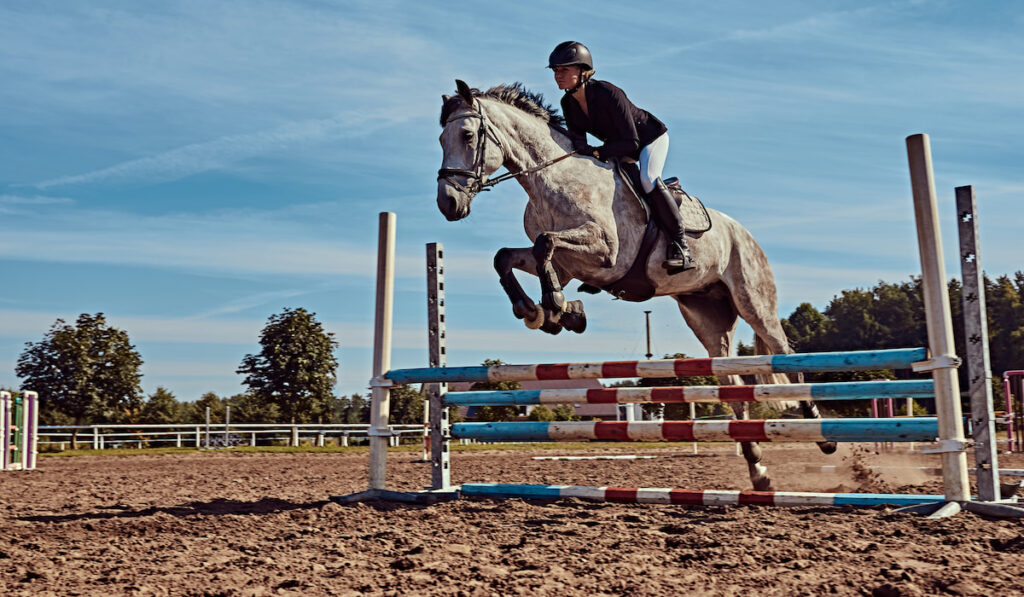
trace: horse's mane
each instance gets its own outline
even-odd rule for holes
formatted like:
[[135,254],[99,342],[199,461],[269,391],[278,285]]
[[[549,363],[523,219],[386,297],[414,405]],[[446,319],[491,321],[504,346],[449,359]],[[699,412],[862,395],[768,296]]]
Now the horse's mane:
[[[542,94],[527,90],[523,84],[519,82],[509,84],[502,84],[482,92],[474,87],[471,91],[474,97],[483,97],[497,100],[517,108],[546,122],[564,133],[564,117],[554,108],[545,102]],[[448,119],[455,110],[464,103],[461,97],[457,94],[448,99],[443,105],[440,117],[440,125],[444,127]]]

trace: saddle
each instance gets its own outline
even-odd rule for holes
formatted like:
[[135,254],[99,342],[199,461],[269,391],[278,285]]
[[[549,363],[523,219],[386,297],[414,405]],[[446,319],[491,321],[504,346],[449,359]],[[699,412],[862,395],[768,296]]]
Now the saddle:
[[[618,280],[600,288],[585,283],[578,287],[580,291],[596,294],[603,290],[609,292],[617,298],[633,302],[644,302],[655,295],[655,286],[646,273],[651,254],[658,243],[659,229],[651,214],[643,193],[639,169],[635,161],[612,159],[620,178],[640,205],[644,215],[645,229],[636,258],[626,274]],[[703,204],[695,197],[689,195],[680,185],[677,178],[663,179],[680,209],[687,236],[698,238],[711,228],[711,221]]]

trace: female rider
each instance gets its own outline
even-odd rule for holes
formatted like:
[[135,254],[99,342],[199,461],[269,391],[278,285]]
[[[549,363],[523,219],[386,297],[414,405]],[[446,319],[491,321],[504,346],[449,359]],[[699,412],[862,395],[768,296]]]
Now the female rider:
[[[646,197],[658,225],[669,237],[667,257],[661,266],[673,273],[693,268],[694,264],[685,238],[683,222],[672,194],[661,179],[669,144],[667,129],[662,122],[648,112],[635,106],[621,89],[610,83],[592,78],[594,69],[591,53],[581,42],[567,41],[557,45],[550,55],[548,68],[553,69],[556,83],[565,93],[560,103],[575,150],[580,155],[592,156],[602,161],[612,157],[629,157],[639,162],[640,177]],[[595,148],[587,144],[587,132],[603,141],[603,145]]]

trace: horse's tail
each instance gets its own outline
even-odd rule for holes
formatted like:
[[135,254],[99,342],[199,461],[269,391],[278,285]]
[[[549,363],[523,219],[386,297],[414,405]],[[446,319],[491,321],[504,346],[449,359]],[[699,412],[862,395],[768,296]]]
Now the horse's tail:
[[[771,374],[764,374],[755,376],[758,384],[776,384],[799,383],[803,383],[803,373],[797,373],[787,374],[783,373],[775,373]],[[755,354],[764,355],[774,354],[769,348],[767,343],[758,335],[755,334],[754,344]],[[795,408],[800,404],[795,401],[784,401],[772,403],[781,409],[788,409]]]
[[[803,383],[803,377],[802,373],[794,373],[790,374],[780,373],[757,375],[757,383],[762,384],[776,384],[799,383]],[[768,344],[759,336],[755,334],[754,344],[755,354],[762,355],[768,355],[775,354],[768,346]],[[794,351],[788,350],[787,354]]]

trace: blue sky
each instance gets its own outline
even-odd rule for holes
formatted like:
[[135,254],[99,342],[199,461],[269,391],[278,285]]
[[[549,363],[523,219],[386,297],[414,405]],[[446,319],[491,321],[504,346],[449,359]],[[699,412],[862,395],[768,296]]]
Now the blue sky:
[[559,93],[544,65],[551,47],[569,38],[587,42],[595,56],[598,77],[612,81],[668,125],[672,143],[665,174],[679,176],[687,190],[747,225],[765,249],[776,273],[783,316],[805,300],[822,309],[839,290],[904,279],[919,270],[903,138],[918,131],[931,134],[949,275],[957,276],[952,188],[973,183],[979,197],[983,266],[994,275],[1023,269],[1019,211],[1024,190],[1024,2],[648,2],[633,13],[623,2],[516,3],[351,2],[313,1],[56,2],[11,0],[0,4],[0,263],[0,386],[17,385],[13,367],[26,341],[39,341],[56,319],[101,311],[130,334],[144,360],[144,391],[164,386],[186,401],[210,390],[226,396],[242,390],[236,368],[245,354],[258,351],[258,336],[268,317],[289,306],[311,309],[341,343],[338,393],[364,392],[370,373],[377,212],[398,213],[398,270],[394,367],[425,364],[424,243],[438,240],[447,248],[449,364],[475,364],[486,358],[525,362],[638,358],[645,350],[643,310],[651,309],[654,353],[704,354],[669,298],[637,304],[585,296],[591,326],[585,334],[551,337],[527,330],[513,317],[489,263],[497,248],[528,244],[520,222],[526,194],[512,182],[478,199],[469,220],[448,224],[435,207],[440,95],[452,92],[456,76],[479,88],[519,80],[557,104]]

